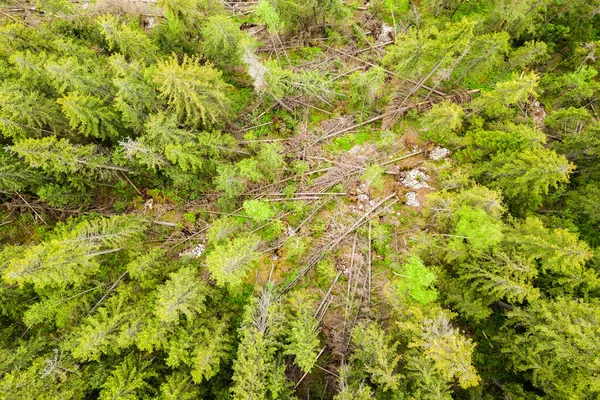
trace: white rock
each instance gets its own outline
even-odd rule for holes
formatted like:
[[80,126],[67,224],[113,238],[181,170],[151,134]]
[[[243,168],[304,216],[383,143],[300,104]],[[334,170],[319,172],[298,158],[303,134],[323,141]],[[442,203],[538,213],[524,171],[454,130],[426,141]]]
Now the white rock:
[[415,207],[419,207],[420,205],[420,201],[419,203],[417,195],[418,196],[416,192],[409,192],[405,194],[406,200],[406,205],[412,206]]
[[203,244],[198,244],[196,247],[180,252],[179,255],[180,258],[186,256],[194,258],[198,258],[204,253],[205,249],[205,245]]
[[430,153],[429,155],[430,159],[434,160],[438,160],[442,159],[446,157],[450,154],[450,150],[447,149],[442,147],[436,146]]
[[413,189],[432,188],[425,182],[431,178],[425,173],[418,169],[413,169],[404,174],[404,177],[400,179],[401,183],[406,187]]

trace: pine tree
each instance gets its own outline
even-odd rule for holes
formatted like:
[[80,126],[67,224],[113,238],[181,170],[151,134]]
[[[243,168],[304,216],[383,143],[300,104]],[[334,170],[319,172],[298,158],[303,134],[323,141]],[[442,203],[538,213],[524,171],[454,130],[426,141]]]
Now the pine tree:
[[526,308],[517,308],[507,313],[507,326],[497,339],[503,344],[502,352],[506,354],[514,370],[520,372],[530,371],[534,386],[544,391],[547,396],[555,398],[594,398],[600,394],[600,381],[597,375],[600,334],[598,322],[600,318],[600,308],[597,301],[586,302],[579,300],[561,297],[554,299],[541,299],[532,303]]
[[21,161],[9,153],[0,150],[0,192],[9,193],[17,191],[22,191],[38,185],[42,182],[42,177],[39,172],[30,168]]
[[202,35],[203,39],[202,46],[202,53],[217,66],[230,68],[241,63],[246,46],[250,46],[249,38],[238,26],[231,18],[223,15],[217,15],[209,18],[202,30]]
[[535,73],[531,72],[518,76],[513,74],[512,79],[502,82],[496,84],[494,90],[484,93],[478,98],[471,103],[475,110],[480,111],[491,118],[496,118],[505,117],[506,119],[510,118],[513,114],[508,107],[522,105],[529,101],[530,96],[536,96],[535,90],[538,84],[539,78]]
[[119,54],[115,54],[109,60],[110,65],[115,75],[112,82],[117,89],[117,91],[114,103],[114,108],[122,113],[122,119],[125,125],[139,132],[143,130],[144,125],[150,113],[156,109],[158,105],[157,99],[158,94],[155,89],[151,84],[151,80],[148,76],[151,70],[144,69],[140,63],[133,61],[128,63],[123,56]]
[[102,218],[83,221],[74,226],[71,230],[41,244],[27,248],[21,256],[10,261],[3,274],[5,281],[22,285],[26,283],[31,283],[38,287],[53,286],[64,287],[69,284],[82,282],[91,274],[97,271],[99,267],[97,257],[102,255],[119,251],[128,245],[128,241],[136,238],[143,232],[146,226],[146,221],[142,218],[135,216],[116,216],[111,218]]
[[48,60],[45,65],[45,71],[53,88],[60,94],[65,95],[71,92],[77,92],[83,95],[96,96],[101,96],[106,95],[110,86],[106,84],[109,81],[103,70],[97,67],[98,60],[96,58],[94,65],[92,60],[81,61],[78,57],[70,54],[60,57],[54,57]]
[[352,332],[352,341],[354,345],[354,351],[351,358],[353,363],[358,363],[365,372],[375,384],[380,385],[385,391],[398,389],[402,376],[396,372],[397,365],[400,357],[396,350],[398,345],[397,343],[391,343],[390,339],[382,329],[374,323],[367,324],[359,324]]
[[99,17],[98,21],[101,31],[108,43],[110,50],[119,49],[120,53],[131,59],[139,59],[148,63],[156,58],[157,49],[148,36],[145,35],[143,31],[133,29],[127,25],[119,23],[118,18],[111,14],[106,14]]
[[0,131],[3,137],[18,139],[28,137],[40,137],[44,133],[49,133],[57,131],[65,125],[59,109],[55,102],[46,97],[36,90],[26,91],[21,90],[16,84],[4,83],[0,88]]
[[257,252],[257,248],[260,242],[259,238],[253,235],[247,235],[238,237],[227,242],[216,246],[207,256],[206,261],[207,268],[210,272],[212,277],[216,280],[218,285],[223,286],[227,285],[233,287],[238,286],[242,283],[251,264],[257,257],[260,253]]
[[473,351],[475,346],[470,339],[464,338],[451,324],[449,320],[443,313],[439,313],[435,319],[425,319],[423,323],[423,330],[420,339],[415,343],[424,350],[425,355],[433,361],[436,368],[441,375],[449,382],[453,379],[457,379],[461,387],[466,388],[476,386],[480,379],[471,361]]
[[192,268],[183,268],[174,273],[170,274],[170,279],[163,285],[157,289],[157,296],[155,313],[159,320],[165,323],[178,323],[180,314],[184,314],[188,320],[192,320],[205,309],[204,302],[207,289]]
[[310,307],[310,296],[303,292],[296,292],[291,295],[289,302],[290,314],[288,321],[288,343],[285,354],[294,355],[296,363],[303,372],[309,372],[317,360],[317,353],[320,342],[318,336],[318,322],[314,316],[313,307]]
[[481,180],[493,188],[501,190],[513,212],[518,215],[530,210],[535,210],[541,205],[544,195],[548,194],[551,188],[558,188],[559,184],[568,182],[570,173],[573,169],[573,165],[569,163],[565,157],[545,148],[536,148],[516,154],[500,154],[480,169]]
[[178,372],[174,372],[166,378],[166,382],[162,384],[160,388],[161,393],[160,400],[194,400],[199,398],[200,394],[197,387],[190,382],[189,381],[189,377],[186,373]]
[[351,83],[352,87],[350,95],[350,103],[357,111],[361,119],[368,117],[372,107],[381,95],[381,91],[385,82],[385,71],[380,67],[374,67],[365,72],[356,72],[351,77]]
[[221,79],[221,73],[209,65],[200,66],[197,58],[185,56],[180,65],[175,55],[166,60],[159,61],[154,78],[155,82],[158,86],[161,93],[160,98],[166,100],[170,110],[174,112],[181,121],[190,126],[211,125],[222,123],[224,117],[228,115],[230,102],[225,93],[231,87]]
[[124,361],[113,370],[110,376],[103,385],[99,398],[102,400],[113,400],[118,399],[129,400],[140,398],[150,387],[148,380],[158,374],[150,368],[151,363],[140,359],[132,353],[125,357]]
[[281,305],[269,288],[263,290],[260,297],[252,301],[246,308],[243,323],[239,333],[241,337],[236,360],[233,366],[233,384],[231,391],[235,400],[249,399],[256,400],[268,398],[278,398],[282,395],[281,391],[286,389],[284,370],[278,366],[275,355],[282,326],[282,318]]
[[12,146],[6,148],[22,157],[31,167],[40,168],[47,174],[62,182],[66,182],[79,189],[92,186],[99,181],[106,181],[114,177],[117,172],[128,172],[127,169],[111,165],[105,156],[101,155],[95,145],[78,145],[72,144],[66,139],[57,139],[54,135],[40,139],[26,139],[15,142]]
[[461,106],[447,101],[432,106],[430,111],[421,118],[422,131],[421,136],[425,139],[429,139],[446,146],[450,146],[459,143],[459,138],[456,133],[462,127],[464,112]]
[[428,26],[423,29],[411,28],[406,33],[396,36],[396,43],[384,59],[385,64],[393,67],[402,76],[408,78],[422,78],[431,79],[437,83],[449,78],[458,61],[469,52],[475,22],[463,18],[462,22],[448,23],[440,30],[435,26]]
[[226,331],[228,327],[228,321],[215,322],[213,326],[209,326],[203,329],[201,337],[202,339],[193,352],[192,357],[192,366],[191,375],[195,383],[200,383],[208,380],[217,375],[217,374],[223,366],[225,361],[230,357],[231,347],[230,343],[231,337]]
[[61,105],[63,112],[68,119],[71,127],[85,136],[90,136],[101,139],[113,139],[121,135],[120,128],[120,119],[117,113],[108,106],[100,99],[96,97],[88,95],[83,95],[78,92],[72,92],[56,101]]

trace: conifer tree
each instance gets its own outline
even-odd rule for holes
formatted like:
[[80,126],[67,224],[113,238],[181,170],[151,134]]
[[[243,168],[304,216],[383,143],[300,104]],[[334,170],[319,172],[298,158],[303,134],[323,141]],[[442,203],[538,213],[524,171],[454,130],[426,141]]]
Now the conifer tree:
[[36,90],[26,91],[21,90],[16,84],[7,82],[0,86],[0,133],[6,138],[14,138],[18,139],[28,137],[40,137],[42,134],[57,131],[65,124],[61,116],[59,108],[56,103],[46,97]]
[[84,136],[90,136],[101,139],[113,139],[120,136],[120,119],[118,114],[97,97],[88,95],[83,95],[78,92],[72,92],[56,101],[61,105],[63,112],[68,119],[71,128],[75,129]]
[[105,156],[101,155],[95,145],[78,145],[72,144],[66,139],[57,139],[54,135],[40,139],[26,139],[15,142],[12,146],[6,148],[22,157],[32,167],[42,169],[45,173],[61,182],[66,182],[78,189],[93,186],[96,182],[109,180],[118,172],[127,172],[127,169],[111,165]]
[[156,58],[157,49],[148,36],[147,36],[140,30],[135,30],[127,25],[119,23],[118,18],[111,14],[106,14],[98,18],[98,23],[104,36],[108,42],[110,51],[118,48],[119,52],[131,59],[139,59],[147,63]]
[[439,313],[435,319],[426,319],[423,323],[423,330],[419,340],[415,343],[424,350],[426,356],[432,360],[439,373],[447,380],[457,379],[461,387],[466,388],[476,386],[480,379],[471,361],[473,351],[475,346],[470,339],[464,338],[451,324],[449,320],[443,313]]
[[600,315],[600,308],[595,300],[584,302],[580,300],[561,297],[554,299],[541,299],[532,303],[526,308],[516,308],[508,313],[507,326],[497,339],[503,344],[502,351],[507,355],[514,371],[530,371],[533,377],[532,381],[535,386],[545,392],[547,396],[559,398],[589,398],[598,396],[600,392],[600,383],[597,376],[600,332],[598,326]]
[[43,287],[49,285],[63,287],[71,283],[81,282],[88,276],[98,270],[99,265],[96,257],[122,250],[129,240],[134,239],[142,233],[146,226],[146,221],[142,218],[131,216],[117,216],[110,218],[102,218],[83,221],[74,226],[72,230],[38,245],[29,247],[20,257],[12,259],[4,271],[3,276],[7,282],[20,284],[31,283],[38,287]]
[[160,320],[165,323],[178,323],[180,314],[184,314],[188,320],[193,320],[196,315],[201,313],[204,309],[204,299],[206,295],[206,289],[194,271],[190,268],[183,268],[174,273],[172,273],[169,280],[163,285],[157,289],[157,296],[155,313]]
[[285,395],[286,387],[284,372],[278,365],[275,355],[278,345],[278,338],[281,333],[282,323],[282,314],[281,305],[269,288],[263,290],[260,297],[255,299],[246,307],[243,324],[240,330],[241,338],[234,367],[232,392],[234,400],[276,398]]
[[259,238],[254,235],[247,235],[238,237],[216,246],[207,256],[206,261],[207,267],[213,277],[217,282],[218,285],[223,286],[228,285],[233,287],[238,286],[242,283],[251,264],[257,257],[260,253],[257,252],[257,248],[260,242]]
[[300,367],[303,372],[309,372],[316,361],[317,353],[317,349],[319,345],[318,332],[318,321],[314,318],[312,307],[309,307],[310,298],[306,293],[300,292],[295,292],[290,299],[290,308],[291,314],[288,320],[289,326],[288,343],[285,354],[294,355],[296,364]]
[[120,111],[123,121],[125,125],[138,131],[142,131],[147,118],[151,112],[155,110],[158,105],[157,99],[157,93],[155,89],[151,84],[149,77],[151,70],[144,69],[142,65],[135,61],[127,62],[124,57],[119,54],[115,54],[109,60],[110,65],[115,74],[112,82],[117,89],[114,106],[116,110]]
[[157,375],[150,367],[151,363],[140,359],[132,354],[130,354],[125,357],[124,361],[113,370],[110,376],[103,385],[99,397],[101,400],[124,399],[134,399],[143,396],[150,387],[147,380]]
[[159,88],[161,98],[167,102],[170,110],[176,114],[180,121],[192,127],[212,125],[222,123],[224,117],[228,115],[230,102],[225,93],[231,87],[221,79],[221,73],[209,65],[199,66],[199,59],[185,55],[181,64],[174,54],[167,60],[159,61],[154,77],[154,81]]
[[398,286],[398,292],[400,296],[405,296],[406,292],[417,302],[425,304],[434,301],[437,297],[437,293],[435,289],[431,287],[436,278],[435,274],[426,268],[421,259],[417,256],[412,256],[404,266],[402,272],[396,274],[401,276],[403,278],[401,282]]
[[359,324],[352,332],[352,341],[355,347],[351,360],[361,366],[361,370],[365,372],[375,384],[380,385],[385,391],[398,389],[402,376],[396,372],[397,365],[400,357],[396,350],[398,345],[397,343],[391,343],[390,339],[382,329],[374,323],[368,324]]
[[230,68],[241,63],[246,46],[250,45],[248,36],[239,29],[238,25],[229,17],[222,15],[217,15],[209,18],[202,30],[202,35],[203,39],[202,46],[202,53],[217,66]]

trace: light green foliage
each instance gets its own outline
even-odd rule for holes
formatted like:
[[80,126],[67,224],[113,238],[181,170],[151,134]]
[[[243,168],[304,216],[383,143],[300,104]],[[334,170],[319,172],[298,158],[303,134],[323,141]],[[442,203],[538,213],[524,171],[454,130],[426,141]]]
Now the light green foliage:
[[259,169],[259,165],[257,160],[252,158],[246,158],[236,163],[236,166],[239,171],[239,175],[244,178],[252,182],[260,182],[264,177]]
[[68,119],[71,128],[76,130],[84,136],[90,136],[101,139],[114,139],[120,135],[119,129],[120,125],[118,115],[100,99],[93,96],[80,94],[79,92],[72,92],[56,101],[61,105],[63,112]]
[[143,69],[142,65],[137,61],[127,62],[123,56],[116,54],[109,59],[109,63],[115,74],[112,82],[117,89],[114,106],[116,110],[120,111],[122,115],[122,119],[126,126],[130,127],[138,131],[142,130],[149,113],[157,107],[157,92],[150,84],[149,76],[151,72]]
[[548,82],[547,90],[558,98],[559,103],[565,106],[571,106],[578,107],[586,105],[595,95],[600,89],[600,83],[595,79],[598,74],[597,69],[591,66],[585,65],[571,73],[565,74],[551,81],[547,78],[544,82]]
[[398,294],[403,297],[407,294],[419,303],[426,304],[435,300],[438,295],[437,291],[432,286],[436,279],[435,273],[429,270],[418,256],[411,256],[404,265],[400,275],[402,279],[397,288]]
[[546,141],[545,135],[540,131],[524,125],[518,125],[506,124],[499,130],[489,131],[481,129],[467,132],[466,136],[469,143],[464,153],[472,161],[487,160],[495,154],[501,155],[513,155],[524,150],[541,148]]
[[489,81],[491,75],[496,74],[504,69],[504,59],[507,55],[509,51],[509,44],[510,36],[505,32],[500,32],[474,36],[470,50],[460,62],[456,69],[455,74],[457,77],[454,82],[454,85],[464,80],[478,82],[476,83]]
[[[53,0],[6,0],[0,8],[0,390],[1,399],[293,399],[297,398],[402,400],[499,399],[599,399],[599,296],[600,149],[599,0],[373,0],[366,2],[331,0],[264,0],[244,3],[215,0],[97,1]],[[432,178],[422,211],[395,201],[405,196],[396,174],[419,166]],[[388,199],[366,215],[347,192],[357,183],[368,187],[373,201]],[[403,116],[389,131],[377,128],[398,105]],[[448,156],[436,161],[436,144],[451,150]]]
[[550,57],[547,52],[548,48],[547,44],[543,42],[533,41],[528,41],[522,46],[517,48],[510,52],[509,59],[509,65],[511,69],[525,68],[538,63],[549,58]]
[[228,135],[224,135],[217,131],[195,133],[189,130],[180,128],[174,116],[169,116],[162,114],[151,115],[144,127],[146,132],[136,140],[129,139],[120,143],[124,158],[152,170],[162,170],[176,182],[179,173],[190,179],[192,173],[207,172],[213,172],[215,168],[215,163],[228,154],[228,147],[233,145],[233,138]]
[[284,149],[279,143],[266,143],[261,145],[258,154],[257,161],[261,174],[269,179],[273,180],[281,169],[285,168],[286,164],[281,154]]
[[544,195],[549,193],[550,188],[558,188],[559,184],[568,182],[570,173],[574,167],[564,157],[544,148],[536,148],[516,154],[500,154],[482,168],[481,174],[483,182],[487,183],[492,188],[501,190],[504,196],[512,207],[513,211],[520,212],[537,209],[541,205]]
[[530,371],[533,377],[532,382],[548,396],[556,398],[596,398],[600,392],[600,382],[596,372],[599,366],[598,354],[600,353],[600,333],[598,321],[600,320],[600,308],[597,301],[585,302],[575,299],[559,297],[551,300],[540,300],[523,309],[517,308],[507,313],[508,319],[507,327],[498,339],[503,345],[502,351],[507,354],[514,370],[520,372]]
[[106,83],[102,81],[107,78],[98,70],[91,60],[83,61],[69,53],[67,57],[53,58],[49,59],[45,66],[45,71],[52,86],[57,92],[64,95],[70,92],[78,92],[84,95],[88,95],[101,96],[107,90]]
[[224,193],[224,196],[230,198],[235,197],[243,193],[245,188],[245,185],[238,175],[238,169],[232,165],[223,164],[217,167],[218,175],[214,179],[215,188]]
[[442,29],[430,25],[423,29],[410,28],[406,33],[399,34],[396,38],[396,43],[384,59],[385,64],[391,66],[403,76],[414,78],[424,78],[428,76],[438,82],[447,79],[461,56],[469,50],[469,45],[473,36],[473,29],[475,22],[464,19],[459,22],[446,24]]
[[[486,257],[461,264],[455,269],[460,276],[458,280],[467,288],[476,293],[474,296],[486,301],[491,304],[495,301],[505,299],[512,303],[519,303],[536,300],[540,295],[540,290],[532,285],[538,273],[535,263],[523,257],[499,253],[490,258]],[[464,312],[474,317],[466,308]]]
[[278,367],[275,357],[277,346],[277,338],[281,329],[281,305],[268,288],[263,290],[260,297],[253,300],[246,308],[244,320],[239,333],[241,338],[237,353],[236,361],[233,367],[233,384],[231,391],[235,400],[275,398],[282,395],[281,390],[285,391],[285,383],[284,370]]
[[216,326],[207,327],[202,330],[201,341],[196,347],[192,355],[192,368],[191,375],[195,383],[200,383],[204,380],[209,380],[219,372],[224,360],[229,357],[230,350],[230,335],[226,332],[227,326],[226,321],[218,323]]
[[183,268],[175,273],[170,274],[170,279],[163,285],[157,289],[157,296],[155,313],[159,320],[165,323],[177,323],[181,314],[184,314],[188,320],[193,320],[196,315],[201,313],[204,309],[204,301],[207,289],[194,270],[190,268]]
[[207,267],[213,277],[219,286],[223,286],[227,285],[233,287],[238,286],[242,283],[251,264],[255,260],[259,254],[257,250],[260,241],[257,236],[251,235],[246,236],[241,236],[218,245],[207,255],[206,262]]
[[118,305],[109,309],[103,307],[98,309],[96,314],[86,319],[86,324],[79,327],[74,332],[74,340],[69,345],[72,354],[76,359],[86,361],[99,360],[102,354],[110,354],[113,350],[114,341],[116,338],[114,333],[125,321],[128,316],[126,312]]
[[243,204],[244,212],[250,217],[256,221],[265,221],[270,219],[274,217],[275,211],[270,207],[268,203],[260,200],[246,200]]
[[455,133],[462,127],[464,112],[461,106],[457,104],[445,101],[444,102],[434,105],[429,112],[422,117],[421,121],[422,131],[421,136],[425,139],[430,139],[444,145],[454,145],[458,143],[459,139]]
[[291,0],[262,0],[261,2],[268,2],[271,7],[263,6],[260,7],[260,17],[273,32],[278,32],[281,25],[287,32],[300,31],[309,32],[318,25],[322,26],[327,23],[328,19],[338,19],[343,17],[346,11],[343,2],[336,0],[322,2],[315,0],[309,0],[302,2],[298,2]]
[[502,225],[499,221],[492,219],[483,209],[475,209],[463,206],[458,213],[458,221],[455,228],[455,237],[452,242],[454,246],[460,246],[466,237],[471,249],[480,252],[492,248],[500,242],[503,236],[502,231]]
[[530,96],[536,96],[535,90],[540,79],[535,73],[531,72],[517,76],[513,76],[512,79],[502,82],[496,84],[494,90],[484,93],[472,103],[474,108],[493,118],[504,116],[511,116],[507,107],[521,105],[527,102]]
[[106,158],[99,154],[96,145],[75,145],[64,139],[57,139],[54,135],[40,139],[24,139],[7,148],[20,156],[32,167],[41,169],[49,175],[60,181],[68,183],[79,189],[92,185],[97,181],[108,181],[116,172],[125,170],[107,163]]
[[138,399],[151,386],[145,381],[157,375],[149,368],[151,363],[147,361],[137,359],[134,355],[129,355],[125,357],[124,361],[113,370],[110,377],[106,381],[102,387],[99,398],[102,400],[111,400],[116,399],[131,400]]
[[320,342],[318,336],[318,322],[314,316],[314,310],[310,305],[312,300],[307,293],[299,291],[292,294],[289,299],[290,315],[288,321],[289,329],[285,354],[293,355],[295,358],[295,362],[303,372],[309,372],[312,368],[317,359],[317,353]]
[[323,75],[317,71],[304,70],[297,72],[288,69],[284,69],[278,62],[270,61],[264,64],[263,68],[266,68],[263,79],[266,81],[260,92],[265,92],[279,100],[285,97],[302,95],[316,101],[326,100],[333,97],[332,82]]
[[352,332],[352,341],[354,345],[354,350],[351,359],[353,363],[360,363],[364,371],[374,383],[381,386],[385,391],[398,389],[402,376],[396,372],[397,364],[401,357],[397,352],[397,343],[392,343],[390,339],[382,329],[374,323],[367,324],[361,324],[354,328]]
[[206,14],[220,14],[223,10],[223,3],[213,0],[157,0],[157,5],[163,9],[170,22],[174,22],[188,29],[196,28],[203,20]]
[[412,397],[427,400],[452,400],[451,394],[450,385],[442,375],[436,368],[432,360],[423,354],[411,351],[406,355],[406,368],[408,371],[407,378],[411,384]]
[[221,243],[235,233],[240,229],[241,225],[237,220],[231,217],[224,217],[215,221],[208,230],[206,236],[210,243],[215,244]]
[[433,361],[436,368],[441,375],[448,381],[457,379],[461,387],[466,388],[476,386],[480,379],[471,361],[473,351],[475,347],[471,340],[466,338],[459,333],[457,329],[452,326],[448,318],[442,312],[434,319],[425,319],[423,326],[423,331],[419,340],[415,343],[424,350],[425,355]]
[[[14,363],[12,368],[5,368],[6,373],[0,383],[0,389],[4,397],[9,398],[25,399],[34,397],[43,400],[50,400],[58,398],[73,399],[85,397],[86,382],[77,369],[79,367],[70,360],[62,360],[63,356],[58,349],[40,354],[42,350],[38,344],[32,354],[24,354],[21,350],[17,356],[25,357],[32,361],[25,364],[18,362]],[[2,353],[3,357],[8,355]]]
[[202,38],[203,36],[202,48],[203,54],[216,65],[223,67],[231,67],[241,63],[243,54],[245,49],[244,47],[249,45],[249,38],[245,33],[239,29],[238,24],[232,19],[224,15],[218,15],[209,18],[202,30]]
[[382,167],[376,164],[371,164],[366,167],[363,173],[360,178],[360,180],[370,186],[381,189],[383,186],[384,180],[383,175],[385,171]]
[[568,135],[579,135],[592,118],[588,111],[584,108],[578,108],[570,107],[567,109],[561,109],[550,113],[544,121],[544,123],[550,132],[551,133],[561,138]]
[[57,131],[62,124],[60,110],[57,104],[47,98],[37,91],[23,91],[15,85],[7,83],[0,86],[0,131],[3,136],[7,138],[23,138],[27,136],[39,137],[42,130],[46,129],[52,131]]
[[265,0],[261,0],[255,10],[255,13],[257,17],[267,28],[269,32],[274,33],[283,32],[284,25],[279,16],[271,1]]
[[175,372],[166,378],[166,382],[161,385],[160,390],[161,393],[160,400],[194,400],[198,398],[199,394],[197,388],[189,382],[189,377],[184,373]]
[[373,395],[370,387],[361,383],[357,385],[350,382],[352,373],[351,368],[345,365],[340,368],[339,373],[340,377],[338,383],[339,387],[339,391],[334,398],[334,400],[369,400],[373,398]]
[[356,72],[350,77],[352,88],[350,94],[350,104],[358,111],[358,115],[362,117],[367,117],[372,107],[381,95],[386,75],[382,67],[374,67],[365,72]]
[[145,62],[149,62],[155,58],[157,49],[150,39],[143,31],[131,28],[130,26],[120,23],[114,15],[108,14],[99,17],[98,21],[101,31],[108,43],[110,50],[118,49],[122,54],[132,59],[139,59]]
[[140,217],[117,216],[110,218],[101,218],[80,222],[70,231],[38,245],[29,247],[21,256],[10,261],[3,274],[3,278],[8,282],[21,284],[32,283],[37,287],[54,286],[63,287],[71,283],[79,283],[98,270],[99,266],[96,257],[121,250],[121,246],[125,245],[128,240],[134,239],[142,233],[146,226],[146,221]]
[[524,255],[537,261],[540,265],[540,271],[547,275],[547,282],[548,286],[561,285],[563,290],[567,290],[571,287],[584,283],[594,286],[598,284],[594,274],[585,268],[585,264],[592,256],[589,246],[585,243],[578,240],[577,235],[564,229],[547,229],[538,218],[531,217],[520,223],[515,224],[514,230],[507,237],[507,241]]
[[41,177],[38,172],[28,167],[21,161],[9,153],[0,151],[0,191],[12,192],[17,191],[21,191],[29,187],[38,185]]
[[164,61],[159,61],[154,77],[154,82],[158,85],[161,98],[167,101],[170,110],[176,114],[179,120],[190,126],[211,125],[222,123],[224,117],[228,116],[230,102],[226,95],[226,91],[231,87],[221,79],[221,72],[209,65],[199,65],[199,59],[195,57],[189,57],[185,55],[181,64],[175,55]]

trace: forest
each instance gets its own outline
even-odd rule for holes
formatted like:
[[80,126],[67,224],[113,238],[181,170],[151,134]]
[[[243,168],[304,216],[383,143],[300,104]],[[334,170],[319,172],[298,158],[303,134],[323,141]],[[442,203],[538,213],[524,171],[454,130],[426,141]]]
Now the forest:
[[600,391],[600,0],[0,0],[0,399],[325,400],[472,400],[599,399]]

